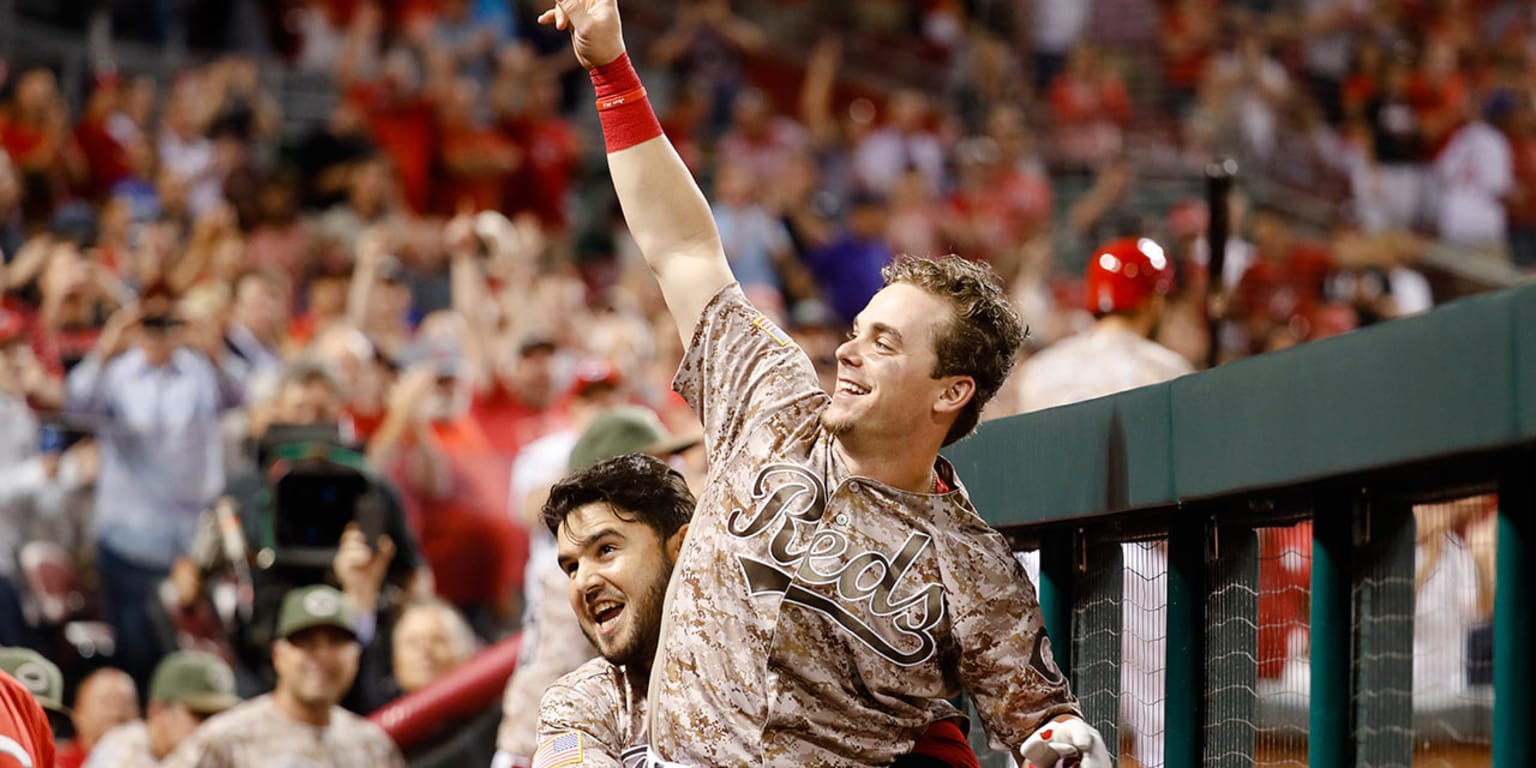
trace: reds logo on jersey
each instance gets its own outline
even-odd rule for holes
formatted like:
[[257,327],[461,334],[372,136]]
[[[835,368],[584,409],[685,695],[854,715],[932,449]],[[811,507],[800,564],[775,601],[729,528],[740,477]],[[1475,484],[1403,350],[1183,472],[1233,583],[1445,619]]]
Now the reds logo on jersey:
[[[876,551],[851,552],[848,537],[838,530],[817,528],[825,510],[827,494],[820,478],[803,467],[783,462],[764,466],[753,481],[752,496],[756,510],[733,509],[727,522],[727,531],[743,540],[771,533],[768,551],[771,563],[741,553],[736,556],[752,596],[774,595],[827,616],[880,656],[900,666],[911,666],[927,661],[938,645],[932,630],[944,617],[943,587],[940,583],[910,584],[896,594],[921,554],[933,543],[931,537],[914,531],[893,554]],[[869,624],[865,617],[887,618],[897,637],[892,639]],[[832,587],[833,597],[807,587]],[[809,542],[797,548],[796,542],[812,532]]]

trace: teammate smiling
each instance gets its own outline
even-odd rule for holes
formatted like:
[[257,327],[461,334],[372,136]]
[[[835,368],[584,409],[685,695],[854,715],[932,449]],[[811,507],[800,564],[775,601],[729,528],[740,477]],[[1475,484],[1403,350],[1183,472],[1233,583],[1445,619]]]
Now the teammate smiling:
[[990,733],[1036,766],[1054,765],[1061,756],[1082,757],[1087,766],[1110,764],[1102,739],[1084,722],[1066,681],[1052,660],[1033,589],[1004,540],[978,517],[939,449],[967,435],[1011,368],[1024,328],[988,270],[958,259],[905,261],[886,269],[886,285],[859,314],[851,337],[838,350],[838,388],[829,401],[807,356],[735,285],[705,198],[661,130],[626,54],[616,0],[560,0],[540,20],[571,31],[576,55],[592,71],[614,184],[632,232],[654,275],[688,349],[674,385],[701,416],[711,473],[676,563],[649,687],[649,738],[660,759],[691,765],[890,765],[932,724],[960,716],[947,699],[968,691]]

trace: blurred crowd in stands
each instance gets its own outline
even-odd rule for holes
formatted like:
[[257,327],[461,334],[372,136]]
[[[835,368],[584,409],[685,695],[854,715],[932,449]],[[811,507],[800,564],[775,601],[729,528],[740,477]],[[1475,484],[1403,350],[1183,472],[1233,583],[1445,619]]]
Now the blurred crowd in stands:
[[[519,626],[529,512],[511,471],[524,445],[566,428],[583,402],[644,404],[680,435],[697,429],[669,383],[682,349],[610,195],[587,83],[562,36],[532,23],[542,4],[517,0],[284,0],[21,3],[24,24],[78,37],[89,70],[69,69],[12,35],[0,56],[0,645],[37,647],[64,666],[71,686],[105,660],[145,692],[157,662],[173,649],[208,650],[233,665],[243,697],[271,688],[273,624],[286,589],[328,579],[365,615],[363,673],[347,703],[364,713],[450,664],[395,675],[388,647],[402,612],[429,599],[473,628],[475,642],[442,620],[456,659]],[[1080,271],[1095,244],[1126,235],[1158,239],[1178,271],[1158,340],[1201,368],[1207,360],[1204,165],[1222,154],[1240,162],[1224,274],[1231,319],[1216,341],[1222,361],[1273,350],[1427,309],[1467,287],[1420,266],[1426,252],[1447,247],[1536,267],[1536,5],[1506,0],[934,0],[634,2],[625,8],[664,128],[706,186],[734,273],[760,307],[777,314],[827,377],[848,321],[880,285],[879,269],[898,255],[954,253],[992,263],[1031,323],[1030,354],[1089,325]],[[138,71],[116,65],[111,45],[186,51],[174,70]],[[291,80],[308,76],[326,83],[319,119],[296,118]],[[325,498],[335,514],[299,522],[284,513],[296,499]],[[1019,410],[1006,390],[987,418]]]

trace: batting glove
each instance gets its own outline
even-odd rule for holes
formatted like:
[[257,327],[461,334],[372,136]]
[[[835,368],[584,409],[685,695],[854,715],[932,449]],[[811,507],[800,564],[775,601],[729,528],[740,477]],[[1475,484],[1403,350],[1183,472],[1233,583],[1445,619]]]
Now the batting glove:
[[1075,766],[1082,768],[1112,768],[1112,758],[1100,734],[1080,718],[1073,717],[1048,723],[1026,739],[1021,751],[1026,761],[1026,768],[1068,768]]

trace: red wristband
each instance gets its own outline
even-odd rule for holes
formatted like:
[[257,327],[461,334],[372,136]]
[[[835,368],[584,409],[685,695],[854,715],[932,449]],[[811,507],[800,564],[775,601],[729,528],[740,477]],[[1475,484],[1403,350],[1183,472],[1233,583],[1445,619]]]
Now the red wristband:
[[642,87],[607,99],[598,99],[596,105],[599,112],[604,112],[634,103],[639,100],[647,98],[647,91]]
[[614,153],[648,141],[662,135],[662,129],[646,96],[645,90],[626,52],[610,63],[592,69],[589,73],[596,93],[598,110],[608,154]]

